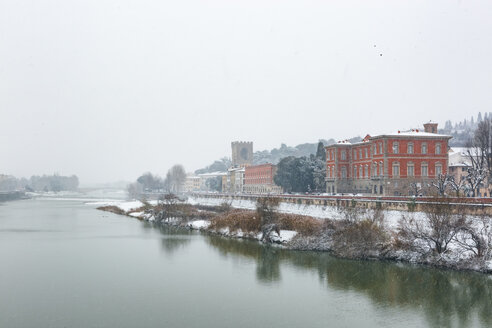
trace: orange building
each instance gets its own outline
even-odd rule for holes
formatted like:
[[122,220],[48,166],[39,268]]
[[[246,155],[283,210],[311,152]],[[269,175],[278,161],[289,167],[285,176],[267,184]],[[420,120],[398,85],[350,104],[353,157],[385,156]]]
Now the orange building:
[[266,164],[257,165],[251,166],[246,166],[244,174],[244,192],[251,193],[279,193],[282,191],[280,187],[275,184],[273,180],[276,172],[276,166],[272,164],[268,163]]
[[423,185],[434,179],[440,174],[447,174],[448,162],[448,142],[451,136],[437,134],[437,123],[430,122],[424,125],[424,131],[417,129],[372,137],[368,135],[361,142],[353,144],[343,141],[326,147],[326,181],[328,193],[358,193],[388,195],[407,195],[410,182]]

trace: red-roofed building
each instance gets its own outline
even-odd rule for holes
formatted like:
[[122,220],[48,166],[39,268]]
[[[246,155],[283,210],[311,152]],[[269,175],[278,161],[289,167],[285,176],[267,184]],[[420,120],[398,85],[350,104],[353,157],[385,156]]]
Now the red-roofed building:
[[376,136],[372,137],[368,135],[360,142],[353,144],[343,141],[326,147],[326,184],[328,193],[357,193],[387,195],[408,195],[410,183],[425,185],[440,174],[447,174],[448,162],[448,142],[451,136],[437,134],[437,123],[424,123],[424,130],[414,130]]

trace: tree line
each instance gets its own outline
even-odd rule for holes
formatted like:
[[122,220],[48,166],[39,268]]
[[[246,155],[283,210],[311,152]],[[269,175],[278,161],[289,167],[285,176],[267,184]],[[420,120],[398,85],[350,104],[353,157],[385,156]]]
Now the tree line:
[[17,178],[13,176],[6,176],[4,175],[0,177],[0,191],[24,190],[34,192],[45,192],[74,191],[78,189],[79,184],[79,180],[76,175],[68,176],[63,176],[56,174],[51,175],[32,176],[28,179],[26,178]]
[[167,171],[165,178],[161,178],[160,176],[147,172],[138,177],[136,181],[127,186],[127,190],[130,197],[136,199],[141,197],[146,192],[161,192],[178,193],[182,191],[186,178],[186,172],[182,164],[176,164]]

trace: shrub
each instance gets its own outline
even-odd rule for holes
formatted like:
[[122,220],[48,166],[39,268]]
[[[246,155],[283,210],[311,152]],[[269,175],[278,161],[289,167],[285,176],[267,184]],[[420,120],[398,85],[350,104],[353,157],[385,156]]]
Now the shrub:
[[368,219],[366,219],[356,222],[342,221],[335,225],[335,230],[332,237],[333,239],[333,249],[336,254],[346,257],[353,258],[364,258],[378,256],[381,251],[384,250],[389,240],[388,236],[382,227]]
[[256,205],[256,211],[257,215],[261,220],[262,225],[272,224],[275,222],[277,213],[276,212],[280,202],[279,198],[269,197],[258,197]]

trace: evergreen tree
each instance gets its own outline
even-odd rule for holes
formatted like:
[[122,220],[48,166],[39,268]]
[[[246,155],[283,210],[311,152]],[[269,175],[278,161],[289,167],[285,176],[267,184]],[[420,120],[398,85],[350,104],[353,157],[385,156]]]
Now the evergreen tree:
[[482,115],[480,111],[477,118],[477,122],[480,123],[482,120]]
[[326,161],[326,152],[324,144],[320,141],[317,147],[316,158],[323,161]]
[[445,123],[445,130],[448,131],[452,130],[452,124],[450,120],[447,120]]

